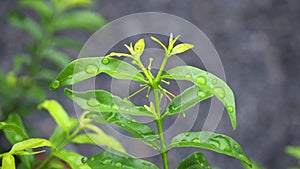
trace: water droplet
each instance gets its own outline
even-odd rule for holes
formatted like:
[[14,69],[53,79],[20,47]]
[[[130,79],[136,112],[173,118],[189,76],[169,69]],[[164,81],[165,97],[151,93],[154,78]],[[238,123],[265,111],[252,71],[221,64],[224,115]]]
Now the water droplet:
[[134,119],[130,120],[133,122],[136,122],[136,120]]
[[185,133],[185,136],[189,136],[191,134],[189,133]]
[[204,167],[204,164],[202,163],[199,164],[203,167]]
[[52,83],[51,87],[54,89],[58,89],[56,88],[60,87],[60,82],[57,80],[56,80],[53,82]]
[[73,96],[72,95],[72,91],[68,89],[65,90],[65,95],[69,97]]
[[212,79],[212,84],[216,85],[218,82],[219,81],[215,78]]
[[131,124],[133,122],[131,121],[127,121],[128,124]]
[[199,138],[195,138],[191,141],[195,143],[200,143],[200,139]]
[[186,78],[190,78],[193,77],[189,74],[186,74],[185,76]]
[[88,105],[92,107],[96,107],[96,106],[100,105],[99,101],[94,98],[90,98],[87,102]]
[[122,163],[118,162],[114,165],[119,168],[122,167]]
[[198,76],[196,80],[197,84],[204,85],[206,84],[206,78],[202,76]]
[[81,160],[81,161],[83,164],[86,163],[88,158],[87,157],[83,157]]
[[106,65],[111,61],[107,58],[103,58],[101,62],[105,65]]
[[96,159],[93,157],[92,156],[91,161],[94,161]]
[[207,95],[206,94],[204,91],[198,91],[198,97],[203,98]]
[[235,149],[238,149],[239,147],[236,143],[234,146]]
[[225,90],[223,88],[219,87],[214,87],[216,88],[213,88],[214,93],[221,98],[224,98],[225,96]]
[[85,69],[85,71],[89,74],[96,74],[98,71],[98,67],[96,65],[92,64],[91,65],[87,65]]
[[68,75],[67,78],[70,79],[74,76],[72,75]]
[[226,108],[228,112],[232,113],[233,111],[234,113],[234,108],[231,106],[227,106]]
[[181,142],[183,142],[187,141],[187,139],[181,139]]
[[111,158],[105,158],[102,162],[102,164],[107,165],[112,163],[112,162]]
[[121,123],[121,127],[125,127],[125,124],[123,123]]

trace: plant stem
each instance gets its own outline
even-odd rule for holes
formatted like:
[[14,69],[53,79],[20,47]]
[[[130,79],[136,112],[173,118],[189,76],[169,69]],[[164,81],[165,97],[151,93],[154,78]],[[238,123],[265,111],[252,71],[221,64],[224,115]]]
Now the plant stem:
[[160,153],[162,158],[164,169],[168,169],[168,160],[166,147],[164,138],[163,131],[162,120],[163,120],[160,116],[160,104],[159,91],[158,89],[154,89],[154,93],[156,109],[157,114],[159,118],[156,121],[157,126],[158,130],[158,134],[160,139],[161,146],[160,149]]
[[157,73],[156,80],[154,81],[159,81],[160,79],[160,77],[168,60],[168,58],[169,58],[167,54],[165,54],[165,56],[160,68],[158,74]]

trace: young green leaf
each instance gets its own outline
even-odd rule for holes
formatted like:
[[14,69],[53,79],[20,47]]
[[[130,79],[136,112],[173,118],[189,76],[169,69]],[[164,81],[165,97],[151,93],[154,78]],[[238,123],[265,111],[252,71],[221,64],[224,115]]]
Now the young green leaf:
[[108,148],[116,150],[122,152],[126,152],[122,145],[115,139],[114,138],[109,136],[105,134],[99,135],[100,134],[90,133],[86,133],[76,136],[72,141],[72,142],[80,144],[93,144],[101,146],[107,146]]
[[251,167],[251,162],[240,146],[236,141],[231,138],[227,136],[210,132],[204,132],[192,132],[182,133],[174,137],[170,143],[168,147],[170,148],[179,147],[193,147],[205,149],[214,151],[223,154],[234,157],[247,164]]
[[152,36],[151,35],[151,39],[156,42],[163,47],[164,50],[167,51],[167,49],[165,45],[159,40],[156,38]]
[[53,47],[60,48],[67,48],[65,47],[77,49],[79,50],[82,46],[82,43],[79,41],[72,39],[64,37],[54,37],[52,41],[52,43]]
[[64,161],[70,165],[72,169],[91,169],[87,164],[83,164],[81,159],[84,158],[82,155],[75,153],[77,152],[73,152],[66,150],[59,150],[61,151],[56,151],[53,153],[55,157],[56,157]]
[[87,6],[91,5],[93,2],[92,0],[52,0],[53,4],[54,2],[55,7],[61,10],[61,11],[76,7],[80,7]]
[[155,148],[159,147],[158,146],[158,137],[152,129],[146,125],[138,122],[129,116],[124,114],[116,113],[98,113],[92,112],[90,113],[85,116],[101,124],[106,123],[113,123],[117,125],[121,128],[125,130],[134,137],[140,140],[146,144]]
[[88,111],[97,112],[118,112],[126,114],[129,114],[137,116],[146,116],[151,117],[154,116],[143,107],[139,106],[135,106],[132,102],[128,101],[126,101],[117,96],[112,95],[111,93],[103,90],[99,90],[82,92],[76,92],[66,88],[65,93],[68,98],[72,100],[76,103],[83,109]]
[[28,138],[27,137],[27,136],[24,132],[22,128],[15,124],[11,123],[4,122],[0,122],[0,130],[7,130],[7,132],[13,131],[17,133],[19,135],[24,139]]
[[216,76],[210,73],[192,66],[178,66],[167,71],[162,77],[162,79],[166,79],[185,80],[191,81],[201,88],[202,90],[213,93],[224,105],[227,110],[228,114],[230,118],[233,129],[237,128],[236,127],[236,117],[235,102],[234,95],[230,87],[222,80]]
[[194,45],[190,44],[182,43],[184,44],[180,44],[174,47],[171,51],[170,56],[182,53],[194,47]]
[[56,65],[60,67],[60,68],[64,68],[70,61],[69,57],[64,53],[53,49],[49,49],[46,53],[45,55],[45,59],[46,59],[52,62]]
[[46,100],[37,107],[40,109],[42,109],[43,108],[47,110],[59,126],[67,133],[68,133],[74,129],[74,128],[78,123],[77,119],[70,118],[63,108],[57,101],[53,100]]
[[19,3],[22,7],[30,8],[38,12],[43,18],[47,19],[51,17],[53,13],[53,9],[52,11],[51,6],[47,1],[40,1],[36,0],[38,1],[26,0],[20,0]]
[[13,63],[14,61],[14,68],[15,72],[19,72],[21,69],[23,65],[23,64],[28,65],[32,64],[31,63],[31,57],[29,55],[25,54],[17,54],[19,55],[15,55],[14,59]]
[[180,113],[185,111],[191,108],[201,101],[211,97],[212,95],[212,93],[206,90],[203,90],[199,87],[197,86],[193,86],[187,89],[179,95],[174,98],[169,104],[166,109],[165,112],[164,116],[167,115],[172,115]]
[[134,80],[140,82],[146,82],[142,74],[133,66],[127,63],[117,59],[112,58],[98,57],[92,57],[88,58],[83,58],[72,61],[69,65],[68,64],[50,85],[50,89],[55,89],[61,86],[71,85],[75,84],[79,82],[95,76],[103,72],[115,78],[120,79]]
[[145,44],[144,39],[140,39],[135,43],[134,48],[135,53],[139,55],[138,57],[140,57],[140,54],[141,56],[145,48]]
[[199,152],[195,152],[191,154],[186,158],[181,161],[180,162],[176,168],[177,169],[212,169],[208,162],[203,153]]
[[156,165],[144,160],[139,159],[119,152],[114,152],[104,151],[96,155],[92,156],[87,159],[87,162],[90,167],[94,169],[117,169],[115,168],[122,169],[159,169]]
[[28,151],[26,150],[33,148],[46,147],[44,146],[51,147],[55,147],[52,143],[47,140],[39,138],[31,138],[33,139],[28,139],[24,141],[14,144],[12,148],[9,153],[11,154],[18,155],[23,155],[24,151]]
[[3,153],[2,162],[2,169],[16,169],[15,164],[15,160],[13,156],[14,155],[8,154],[10,153],[5,153],[4,155]]
[[299,161],[300,159],[300,146],[289,146],[285,147],[285,152],[290,155],[298,159]]
[[105,21],[103,17],[102,19],[102,16],[97,14],[97,13],[86,10],[82,10],[84,11],[76,11],[67,13],[55,20],[54,27],[56,30],[75,29],[73,28],[81,29],[85,29],[89,31],[94,31],[101,27],[101,26],[105,24]]
[[38,39],[42,38],[42,32],[40,27],[32,18],[28,17],[25,16],[19,13],[15,12],[11,13],[10,12],[9,19],[8,17],[10,23],[14,26],[18,28],[23,29],[30,33],[34,38]]

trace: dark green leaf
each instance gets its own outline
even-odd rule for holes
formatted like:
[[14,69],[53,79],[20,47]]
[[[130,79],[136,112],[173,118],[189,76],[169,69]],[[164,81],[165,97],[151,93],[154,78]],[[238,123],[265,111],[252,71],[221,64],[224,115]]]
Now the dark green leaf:
[[57,48],[64,48],[68,47],[69,48],[80,49],[82,47],[82,43],[76,40],[68,38],[64,38],[54,37],[52,41],[52,45]]
[[[50,147],[55,147],[52,143],[47,140],[39,138],[31,138],[33,139],[28,139],[14,144],[9,153],[16,155],[26,155],[32,153],[27,151],[29,149],[43,147],[45,146]],[[39,152],[44,152],[42,151],[41,151]]]
[[31,35],[37,39],[43,38],[42,37],[42,32],[39,25],[31,18],[25,16],[19,13],[15,12],[11,13],[10,13],[9,17],[9,21],[12,25],[24,30],[28,31]]
[[52,16],[53,12],[53,11],[47,1],[43,1],[37,0],[34,1],[30,0],[20,0],[19,3],[22,6],[28,8],[30,8],[38,12],[42,17],[49,18]]
[[125,100],[124,100],[117,96],[112,95],[111,93],[103,90],[99,90],[82,92],[76,92],[66,88],[65,93],[67,96],[69,98],[79,105],[82,109],[89,111],[96,112],[117,112],[139,116],[146,116],[151,117],[154,116],[143,107],[139,106],[135,106],[132,102]]
[[193,86],[187,89],[179,95],[172,100],[167,107],[165,111],[165,115],[172,115],[180,113],[185,111],[191,108],[201,101],[211,97],[212,95],[212,93],[206,90],[207,91],[203,91],[197,86]]
[[89,11],[85,10],[87,11],[76,11],[67,13],[62,16],[55,21],[55,29],[58,30],[72,29],[76,28],[81,29],[85,29],[89,31],[94,31],[101,27],[101,26],[105,24],[105,21],[103,17],[102,19],[102,16],[97,14],[97,13]]
[[40,109],[42,109],[43,108],[47,110],[59,126],[67,133],[68,133],[74,129],[74,128],[78,123],[77,119],[71,118],[68,115],[63,108],[57,101],[53,100],[46,100],[37,107]]
[[177,169],[211,169],[211,167],[205,157],[203,153],[199,152],[194,152],[186,158],[181,161],[176,168]]
[[103,72],[115,78],[120,79],[134,80],[140,82],[145,82],[143,75],[133,66],[123,61],[111,58],[97,57],[92,57],[88,58],[84,58],[78,59],[73,61],[68,65],[66,67],[50,85],[50,89],[55,89],[61,86],[72,85],[79,82],[95,76]]
[[15,169],[15,161],[14,157],[10,154],[9,153],[5,153],[4,155],[3,153],[2,165],[2,169]]
[[243,162],[244,162],[249,165],[251,165],[251,161],[250,160],[243,151],[239,144],[231,138],[227,136],[210,132],[188,132],[186,133],[182,133],[174,137],[168,147],[170,148],[177,147],[193,147],[205,149],[228,155],[236,158]]
[[122,152],[126,152],[122,145],[115,139],[114,138],[107,135],[103,132],[103,134],[99,135],[100,134],[91,133],[87,133],[76,136],[72,141],[72,142],[82,144],[93,144],[101,146],[107,146],[108,148],[116,150]]
[[140,140],[146,144],[155,148],[159,147],[158,146],[158,137],[152,129],[146,125],[138,122],[132,118],[130,116],[118,113],[93,113],[95,112],[87,114],[87,118],[89,118],[101,124],[106,123],[113,123],[117,125],[121,128],[125,130],[130,134],[136,138]]
[[300,160],[300,146],[289,146],[285,147],[285,152],[290,155]]
[[12,123],[0,122],[0,130],[7,130],[7,132],[8,132],[12,131],[17,133],[19,135],[24,139],[28,138],[27,137],[27,136],[24,132],[22,128],[17,125]]
[[138,159],[127,155],[122,153],[116,152],[113,153],[108,151],[103,151],[103,152],[88,158],[87,162],[90,167],[94,169],[117,169],[115,168],[122,169],[159,169],[156,165],[144,160]]
[[56,50],[51,49],[53,50],[48,50],[45,56],[46,58],[47,59],[54,63],[54,64],[59,66],[60,68],[64,68],[70,61],[69,57],[64,53]]
[[59,158],[69,164],[72,168],[73,169],[91,169],[87,164],[83,164],[81,160],[83,157],[82,155],[75,153],[77,152],[73,152],[66,150],[62,150],[58,151],[55,151],[54,153],[54,157],[55,155],[58,159]]
[[171,69],[166,72],[162,77],[162,78],[179,80],[186,80],[191,81],[200,87],[201,91],[213,93],[224,105],[227,110],[229,116],[234,130],[236,127],[236,115],[235,102],[234,95],[230,87],[222,80],[216,76],[210,73],[192,66],[180,66]]

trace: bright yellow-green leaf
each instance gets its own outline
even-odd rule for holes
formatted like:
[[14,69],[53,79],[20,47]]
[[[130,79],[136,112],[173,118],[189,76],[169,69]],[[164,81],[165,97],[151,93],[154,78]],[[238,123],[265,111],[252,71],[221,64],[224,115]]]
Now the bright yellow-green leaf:
[[174,47],[171,51],[170,56],[173,55],[179,54],[184,52],[194,47],[192,44],[182,43],[184,44],[180,44]]
[[17,155],[22,155],[23,152],[29,149],[43,147],[47,146],[48,147],[55,147],[52,143],[47,140],[39,138],[34,138],[30,139],[14,144],[12,148],[9,153]]
[[2,162],[2,169],[13,169],[17,168],[15,166],[15,160],[13,156],[14,155],[8,154],[10,153],[5,153],[4,155],[3,153]]
[[13,131],[17,133],[24,139],[28,138],[27,137],[22,128],[17,125],[12,123],[0,122],[0,131],[1,129],[8,130],[8,132]]
[[155,37],[151,36],[151,39],[156,42],[163,47],[164,50],[167,51],[167,49],[165,45],[159,40]]
[[57,101],[53,100],[46,100],[37,107],[40,109],[42,109],[43,108],[47,110],[59,126],[67,133],[68,133],[75,128],[74,127],[78,124],[78,121],[76,119],[70,118],[66,112],[63,108]]
[[144,39],[140,39],[135,43],[134,48],[135,53],[139,55],[140,56],[143,52],[145,48],[145,44]]

